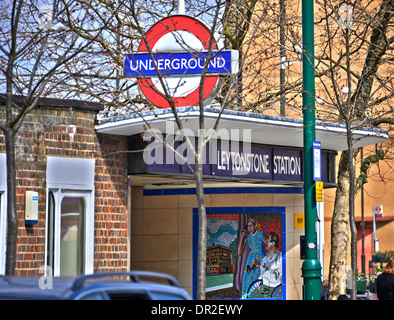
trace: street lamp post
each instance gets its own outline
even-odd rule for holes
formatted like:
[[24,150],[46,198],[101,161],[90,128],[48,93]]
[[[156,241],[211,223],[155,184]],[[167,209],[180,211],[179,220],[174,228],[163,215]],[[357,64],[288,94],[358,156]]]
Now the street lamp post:
[[302,277],[304,278],[303,297],[304,300],[320,300],[321,266],[320,262],[317,258],[317,242],[316,221],[317,214],[315,192],[315,183],[313,180],[313,142],[315,139],[315,85],[314,62],[314,0],[302,0],[302,27],[303,49],[303,112],[304,130],[303,134],[304,138],[304,195],[305,217],[305,243],[306,247],[305,254],[305,259],[302,266]]

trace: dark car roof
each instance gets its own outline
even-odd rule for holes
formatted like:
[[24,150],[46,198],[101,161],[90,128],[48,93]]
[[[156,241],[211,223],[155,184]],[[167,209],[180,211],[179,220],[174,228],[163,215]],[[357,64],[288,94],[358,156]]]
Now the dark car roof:
[[73,283],[74,279],[72,278],[52,278],[50,283],[45,277],[14,277],[4,276],[0,278],[0,299],[31,299],[36,300],[34,299],[52,300],[61,299]]
[[185,299],[191,298],[179,285],[175,278],[165,274],[142,271],[132,271],[130,272],[99,273],[88,275],[82,275],[76,278],[70,277],[10,277],[6,276],[0,277],[0,299],[23,299],[32,300],[37,299],[44,300],[67,299],[76,299],[89,292],[106,291],[116,291],[120,292],[133,291],[144,293],[146,297],[150,297],[148,291],[161,292],[165,292],[171,295],[176,295]]

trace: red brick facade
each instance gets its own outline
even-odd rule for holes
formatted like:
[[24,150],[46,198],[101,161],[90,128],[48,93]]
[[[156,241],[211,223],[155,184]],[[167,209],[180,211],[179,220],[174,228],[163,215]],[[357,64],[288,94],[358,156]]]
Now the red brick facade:
[[[97,108],[88,108],[81,102],[77,101],[66,106],[59,107],[56,103],[64,100],[53,100],[49,105],[42,105],[32,113],[27,116],[18,133],[16,149],[17,173],[17,205],[19,229],[18,234],[16,275],[38,275],[40,267],[45,264],[46,225],[46,207],[47,203],[46,194],[46,178],[47,156],[95,159],[95,178],[94,185],[95,189],[94,246],[94,271],[127,271],[127,248],[128,226],[127,193],[128,188],[127,167],[127,154],[121,152],[127,150],[127,137],[97,134],[94,127]],[[25,225],[24,219],[25,209],[25,190],[37,191],[39,195],[39,219],[37,225]],[[0,152],[5,153],[4,137],[0,131]],[[4,121],[4,108],[0,108],[0,121]]]

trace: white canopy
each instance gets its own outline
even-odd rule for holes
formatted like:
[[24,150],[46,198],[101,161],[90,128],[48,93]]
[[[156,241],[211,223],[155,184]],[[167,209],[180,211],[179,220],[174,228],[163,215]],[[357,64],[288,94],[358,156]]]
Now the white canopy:
[[[277,146],[298,147],[303,147],[303,121],[300,119],[294,119],[270,116],[237,111],[225,110],[220,116],[220,121],[218,129],[238,129],[242,131],[244,129],[251,129],[251,135],[252,143]],[[140,115],[134,114],[102,119],[96,127],[97,132],[109,134],[129,136],[142,133],[149,127],[160,130],[164,134],[169,121],[175,122],[173,112],[169,109],[157,109],[157,110],[146,112]],[[344,125],[323,122],[317,121],[315,126],[316,132],[316,141],[321,141],[321,148],[325,150],[341,151],[347,149],[346,134],[346,129]],[[354,147],[361,147],[374,144],[385,141],[388,137],[387,132],[378,129],[362,128],[353,128]],[[199,121],[199,107],[186,107],[178,109],[178,113],[184,124],[184,127],[189,129],[196,133]],[[219,110],[214,108],[206,108],[204,113],[205,125],[205,129],[209,129],[213,127],[219,115]]]

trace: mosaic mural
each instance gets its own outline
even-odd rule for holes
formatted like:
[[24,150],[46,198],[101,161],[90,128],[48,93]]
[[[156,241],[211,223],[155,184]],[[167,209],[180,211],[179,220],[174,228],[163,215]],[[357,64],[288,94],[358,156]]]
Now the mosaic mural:
[[278,213],[255,213],[243,214],[207,214],[207,237],[206,289],[208,298],[225,298],[260,299],[276,297],[282,298],[282,215]]

